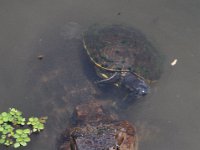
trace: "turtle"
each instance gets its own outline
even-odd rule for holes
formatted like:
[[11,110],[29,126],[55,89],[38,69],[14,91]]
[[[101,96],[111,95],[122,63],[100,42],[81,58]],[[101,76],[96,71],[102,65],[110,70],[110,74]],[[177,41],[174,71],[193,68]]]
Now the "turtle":
[[159,79],[161,75],[162,69],[162,56],[158,51],[145,36],[141,31],[132,27],[123,25],[98,25],[96,24],[91,26],[88,30],[84,32],[83,37],[83,44],[86,51],[90,59],[95,66],[97,74],[102,80],[95,82],[98,84],[113,84],[119,87],[124,87],[128,89],[131,97],[133,96],[138,98],[144,96],[148,94],[150,90],[149,84]]

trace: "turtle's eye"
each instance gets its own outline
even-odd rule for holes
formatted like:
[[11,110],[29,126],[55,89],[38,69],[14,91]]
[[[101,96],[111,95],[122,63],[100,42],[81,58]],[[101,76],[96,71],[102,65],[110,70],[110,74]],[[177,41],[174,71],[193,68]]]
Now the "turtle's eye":
[[146,85],[140,85],[136,88],[139,95],[144,96],[148,94],[149,90],[148,86]]
[[141,92],[141,93],[143,96],[147,94],[147,91],[143,89]]

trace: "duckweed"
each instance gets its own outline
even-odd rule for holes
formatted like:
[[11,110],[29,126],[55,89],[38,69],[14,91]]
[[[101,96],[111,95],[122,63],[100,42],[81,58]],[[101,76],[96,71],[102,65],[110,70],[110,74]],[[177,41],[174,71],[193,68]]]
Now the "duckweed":
[[2,112],[0,115],[0,144],[7,146],[11,146],[15,148],[18,148],[22,146],[27,146],[27,143],[31,141],[30,136],[31,134],[35,132],[39,132],[43,130],[44,128],[44,124],[46,123],[47,117],[39,117],[41,118],[35,117],[31,117],[27,119],[28,121],[22,116],[22,112],[14,108],[10,108],[8,112]]

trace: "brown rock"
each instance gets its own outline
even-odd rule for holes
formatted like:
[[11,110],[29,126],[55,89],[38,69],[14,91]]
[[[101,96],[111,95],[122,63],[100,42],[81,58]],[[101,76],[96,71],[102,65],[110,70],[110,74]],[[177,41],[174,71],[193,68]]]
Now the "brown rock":
[[135,127],[127,121],[120,121],[118,120],[116,115],[106,111],[100,101],[92,101],[92,102],[85,104],[80,105],[75,108],[74,113],[77,124],[69,129],[67,135],[69,140],[65,141],[65,143],[61,146],[60,150],[137,150],[138,146],[138,141]]

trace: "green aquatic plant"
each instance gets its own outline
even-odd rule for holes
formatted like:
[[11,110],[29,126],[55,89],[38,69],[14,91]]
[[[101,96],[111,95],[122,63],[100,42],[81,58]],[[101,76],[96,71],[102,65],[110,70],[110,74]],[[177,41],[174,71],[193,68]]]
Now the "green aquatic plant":
[[17,129],[13,137],[17,140],[16,141],[14,144],[14,148],[17,148],[21,146],[26,146],[29,141],[30,143],[30,137],[29,136],[31,132],[31,130],[29,129],[23,129],[25,130],[21,129]]
[[12,146],[15,148],[17,148],[23,146],[27,146],[27,143],[31,141],[30,136],[31,134],[35,132],[39,132],[44,129],[44,124],[46,123],[47,117],[40,117],[42,118],[35,117],[31,117],[27,119],[29,121],[26,121],[26,118],[22,117],[22,112],[14,108],[10,108],[8,112],[2,112],[0,115],[0,144],[7,146]]
[[44,129],[44,122],[43,121],[47,119],[43,118],[32,117],[28,119],[30,120],[26,123],[31,126],[32,126],[32,131],[34,132],[38,132]]
[[0,124],[4,123],[8,123],[9,122],[15,125],[25,125],[25,123],[26,119],[23,117],[22,116],[22,112],[21,112],[14,108],[10,108],[10,111],[8,112],[2,112],[0,115]]
[[14,128],[10,125],[6,123],[2,123],[4,124],[0,125],[0,131],[3,135],[12,134],[13,134],[13,132]]
[[12,118],[10,114],[6,112],[4,112],[0,114],[0,124],[2,124],[11,120],[11,118]]
[[0,139],[0,144],[4,144],[4,145],[8,146],[12,144],[13,144],[13,142],[11,138],[14,134],[14,128],[10,125],[6,123],[2,123],[4,124],[0,125],[1,138]]
[[16,125],[25,125],[25,123],[26,119],[23,117],[22,116],[22,112],[14,108],[10,108],[10,112],[9,113],[11,116],[12,123]]

